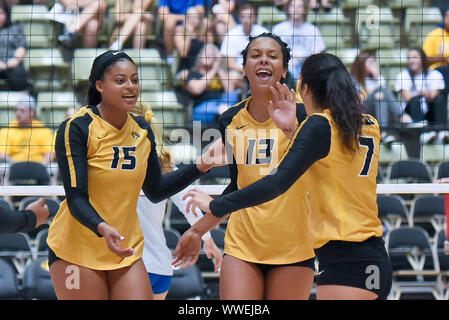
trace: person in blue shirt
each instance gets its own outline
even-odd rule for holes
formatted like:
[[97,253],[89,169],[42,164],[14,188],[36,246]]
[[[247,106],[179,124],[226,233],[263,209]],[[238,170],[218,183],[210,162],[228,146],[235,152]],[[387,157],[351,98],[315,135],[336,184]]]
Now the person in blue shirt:
[[185,14],[190,7],[197,7],[199,11],[199,14],[204,15],[205,11],[204,0],[188,0],[184,1],[172,0],[160,0],[158,6],[158,14],[163,26],[163,39],[168,63],[173,63],[174,38],[175,34],[184,31]]

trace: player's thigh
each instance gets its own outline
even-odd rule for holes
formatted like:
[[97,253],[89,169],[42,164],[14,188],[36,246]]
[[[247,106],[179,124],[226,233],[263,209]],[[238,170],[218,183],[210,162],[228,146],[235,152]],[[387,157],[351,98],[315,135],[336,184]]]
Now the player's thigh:
[[310,293],[313,285],[314,277],[314,271],[312,268],[300,266],[284,266],[282,267],[277,267],[270,270],[267,274],[265,280],[265,299],[270,300],[305,300],[309,299]]
[[241,260],[229,255],[225,255],[223,259],[220,275],[220,299],[225,300],[231,300],[235,299],[240,300],[260,300],[264,298],[264,276],[259,268],[255,264]]
[[110,298],[113,300],[149,300],[153,299],[153,294],[149,278],[142,259],[140,259],[131,266],[109,271],[107,273],[108,281],[110,289]]
[[107,279],[104,271],[93,270],[88,268],[76,265],[60,259],[51,264],[50,273],[53,285],[58,299],[63,300],[104,300],[109,299],[109,295]]
[[335,285],[322,285],[317,287],[316,292],[316,296],[317,300],[374,300],[378,298],[377,294],[371,291],[364,289],[355,287]]

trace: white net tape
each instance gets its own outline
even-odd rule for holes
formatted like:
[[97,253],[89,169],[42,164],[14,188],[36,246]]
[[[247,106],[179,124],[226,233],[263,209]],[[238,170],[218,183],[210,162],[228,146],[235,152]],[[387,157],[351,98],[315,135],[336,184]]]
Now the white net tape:
[[[377,189],[377,194],[440,194],[449,193],[449,184],[439,183],[420,183],[418,184],[409,183],[405,184],[378,184]],[[61,196],[65,195],[63,186],[0,186],[0,196]],[[193,185],[187,188],[198,188],[206,192],[211,195],[220,195],[226,187],[225,185]]]

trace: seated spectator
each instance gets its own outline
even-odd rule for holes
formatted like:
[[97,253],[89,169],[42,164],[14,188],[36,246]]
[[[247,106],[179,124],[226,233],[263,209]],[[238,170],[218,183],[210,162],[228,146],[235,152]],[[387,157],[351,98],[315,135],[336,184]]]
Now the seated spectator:
[[203,23],[203,13],[196,7],[192,7],[188,9],[185,18],[185,29],[183,33],[175,35],[175,46],[179,54],[179,61],[176,78],[179,80],[186,81],[188,73],[194,65],[196,58],[206,41],[205,31],[202,27]]
[[329,11],[333,8],[333,4],[328,1],[330,0],[310,0],[310,2],[309,7],[315,11],[318,11],[321,7],[325,12]]
[[112,34],[110,42],[110,49],[121,50],[128,39],[132,37],[132,47],[137,49],[146,47],[146,36],[152,31],[151,26],[154,20],[153,15],[147,11],[152,1],[153,0],[116,0],[115,9],[116,27]]
[[[447,102],[441,93],[445,86],[442,74],[436,70],[432,70],[427,67],[427,56],[421,48],[411,48],[408,52],[408,56],[407,60],[408,68],[397,76],[395,86],[395,91],[400,92],[403,99],[403,107],[407,113],[411,116],[413,122],[420,122],[447,126]],[[436,131],[426,132],[422,133],[422,143],[433,143],[438,139],[445,143],[449,143],[449,133],[443,130],[438,133]]]
[[220,51],[223,56],[227,58],[228,69],[242,72],[242,68],[243,58],[241,53],[246,47],[249,40],[249,36],[256,36],[265,32],[269,32],[265,27],[256,24],[257,18],[257,11],[250,3],[245,3],[239,7],[239,18],[241,23],[227,33],[222,42]]
[[325,51],[326,47],[322,36],[319,29],[306,21],[308,10],[308,5],[307,0],[289,0],[284,8],[285,11],[288,17],[288,20],[281,22],[273,27],[273,33],[277,35],[285,42],[286,42],[292,51],[292,56],[291,63],[289,70],[295,82],[299,77],[303,61],[309,56],[313,54]]
[[98,46],[98,37],[99,31],[104,20],[105,14],[107,10],[107,0],[60,0],[60,3],[55,3],[54,12],[64,17],[66,30],[64,34],[59,36],[59,40],[64,44],[68,46],[72,46],[77,36],[81,36],[83,48],[94,48]]
[[227,73],[222,66],[222,59],[219,49],[213,44],[206,44],[199,53],[195,67],[189,74],[187,80],[186,89],[193,99],[193,121],[200,121],[205,124],[214,124],[218,116],[240,100],[242,85],[242,77],[240,73],[236,72]]
[[218,0],[216,4],[212,8],[213,17],[212,26],[213,32],[218,46],[221,46],[223,40],[227,32],[231,30],[237,26],[240,22],[237,11],[237,0]]
[[445,88],[443,92],[447,97],[447,91],[449,88],[449,7],[444,10],[443,17],[443,24],[431,31],[426,37],[423,43],[423,49],[427,57],[429,64],[429,68],[433,70],[437,70],[442,73],[445,81]]
[[200,0],[189,0],[185,1],[171,0],[160,0],[159,3],[158,14],[163,27],[163,40],[165,48],[165,52],[167,61],[170,64],[174,62],[173,53],[175,46],[174,38],[176,34],[184,34],[185,15],[190,7],[197,7],[198,11],[204,15],[205,11],[204,1]]
[[0,79],[5,79],[9,90],[18,91],[29,90],[29,84],[27,80],[27,74],[23,62],[26,52],[27,44],[22,25],[11,23],[11,8],[4,0],[0,0]]
[[[403,112],[400,104],[390,88],[387,87],[385,79],[380,72],[378,65],[373,54],[367,51],[359,53],[353,63],[351,69],[351,74],[357,81],[363,92],[364,102],[367,112],[375,117],[381,127],[390,126],[400,123],[408,123],[412,121],[411,117],[406,113]],[[382,130],[382,141],[386,143],[394,142],[396,138],[392,132]]]
[[32,96],[24,95],[23,99],[16,104],[16,120],[9,123],[8,127],[0,129],[0,160],[13,162],[26,161],[39,162],[47,166],[50,162],[52,147],[52,132],[49,128],[45,127],[43,123],[35,118],[36,114],[36,101]]

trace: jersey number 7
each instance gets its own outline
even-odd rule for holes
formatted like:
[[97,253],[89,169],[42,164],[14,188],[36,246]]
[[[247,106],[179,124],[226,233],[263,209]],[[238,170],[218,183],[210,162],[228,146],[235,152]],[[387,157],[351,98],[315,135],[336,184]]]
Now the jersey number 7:
[[359,142],[360,146],[366,147],[367,149],[365,156],[364,164],[360,173],[359,172],[359,176],[368,176],[369,174],[370,169],[374,153],[375,147],[375,145],[374,138],[370,136],[362,136],[359,138]]

